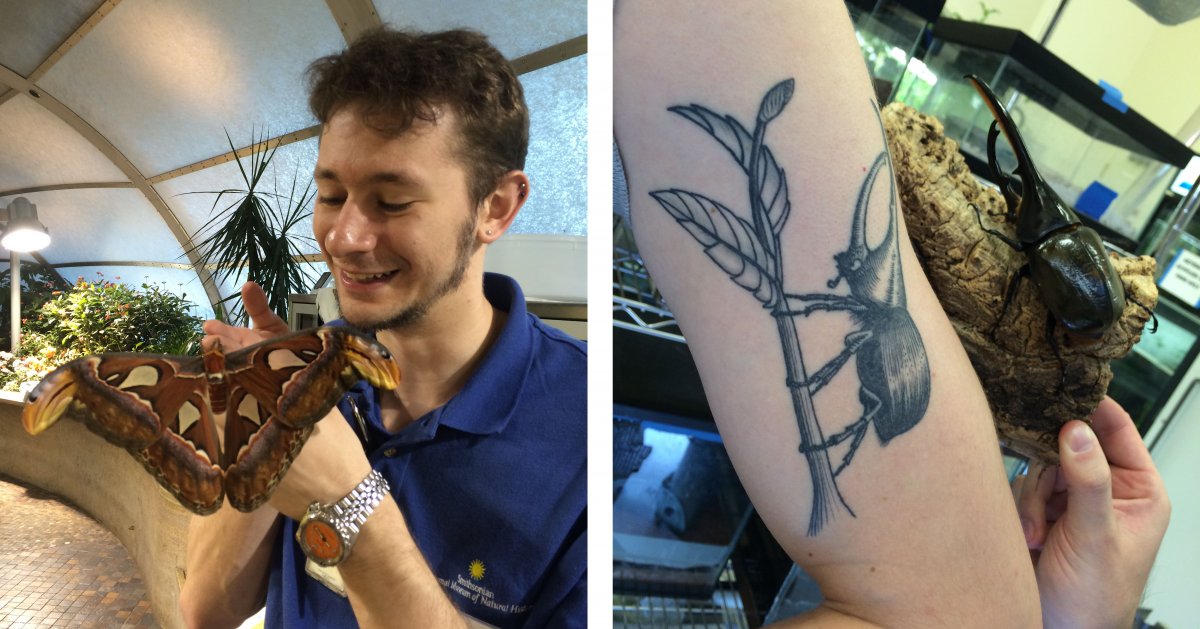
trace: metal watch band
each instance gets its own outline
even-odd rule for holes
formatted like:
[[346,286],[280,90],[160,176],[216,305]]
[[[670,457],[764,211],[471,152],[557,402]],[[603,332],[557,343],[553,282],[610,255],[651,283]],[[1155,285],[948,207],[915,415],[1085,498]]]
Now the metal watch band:
[[[322,567],[330,567],[339,564],[348,557],[366,520],[390,490],[387,480],[375,469],[350,492],[333,505],[318,503],[311,504],[296,531],[296,538],[305,553],[311,561]],[[330,547],[328,543],[328,535],[335,535],[338,539],[338,545]]]
[[373,471],[348,494],[336,503],[330,506],[335,524],[346,540],[348,547],[352,545],[366,520],[390,490],[389,486],[386,480],[378,470]]

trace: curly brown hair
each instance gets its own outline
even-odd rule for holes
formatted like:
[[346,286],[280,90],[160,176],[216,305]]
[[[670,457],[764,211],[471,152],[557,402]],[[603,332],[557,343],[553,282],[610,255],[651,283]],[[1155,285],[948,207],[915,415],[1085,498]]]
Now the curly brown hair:
[[382,134],[393,137],[405,133],[415,121],[437,122],[440,107],[453,108],[460,122],[456,151],[468,173],[469,194],[476,205],[493,191],[499,178],[509,171],[523,169],[528,146],[529,118],[521,85],[510,63],[479,33],[468,30],[455,30],[433,33],[417,33],[382,27],[365,33],[342,52],[315,60],[308,68],[309,105],[316,118],[324,125],[341,107],[356,106],[365,125]]

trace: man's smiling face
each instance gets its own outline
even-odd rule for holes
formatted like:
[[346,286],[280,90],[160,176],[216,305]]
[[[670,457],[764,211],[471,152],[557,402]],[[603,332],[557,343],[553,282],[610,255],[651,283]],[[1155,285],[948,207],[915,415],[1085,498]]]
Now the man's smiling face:
[[313,219],[314,234],[334,278],[343,317],[351,324],[368,330],[400,327],[421,320],[449,296],[458,292],[477,246],[477,215],[468,191],[468,176],[454,151],[456,121],[453,112],[443,111],[435,124],[416,120],[408,131],[396,137],[386,137],[366,125],[353,107],[344,107],[332,116],[323,131],[315,174],[318,190]]

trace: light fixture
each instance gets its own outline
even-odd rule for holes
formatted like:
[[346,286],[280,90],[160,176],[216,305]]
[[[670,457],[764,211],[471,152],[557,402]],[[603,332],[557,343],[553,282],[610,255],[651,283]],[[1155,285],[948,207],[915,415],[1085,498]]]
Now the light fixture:
[[17,197],[6,207],[0,207],[0,221],[4,222],[0,245],[10,251],[10,336],[12,353],[17,354],[20,347],[20,314],[21,310],[20,289],[21,284],[20,267],[20,253],[36,251],[44,248],[51,242],[47,228],[38,221],[36,206],[23,197]]
[[0,220],[5,222],[3,235],[0,239],[0,245],[12,252],[28,252],[35,251],[45,248],[50,242],[50,238],[47,228],[38,221],[36,205],[31,203],[24,197],[18,197],[6,208],[0,209]]

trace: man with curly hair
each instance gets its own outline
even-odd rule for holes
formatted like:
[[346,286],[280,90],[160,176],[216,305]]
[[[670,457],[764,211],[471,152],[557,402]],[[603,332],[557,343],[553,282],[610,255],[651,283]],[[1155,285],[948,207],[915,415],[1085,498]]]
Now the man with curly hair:
[[[313,232],[332,274],[344,323],[374,332],[396,359],[403,376],[394,392],[359,383],[318,427],[266,506],[247,515],[225,507],[213,516],[195,519],[189,531],[187,573],[180,604],[189,625],[235,625],[267,602],[267,626],[307,627],[378,626],[453,627],[476,621],[499,627],[584,626],[586,591],[586,352],[584,346],[526,313],[523,295],[513,279],[483,272],[484,250],[508,229],[531,189],[523,170],[529,125],[522,89],[509,63],[481,35],[467,31],[416,34],[383,29],[366,34],[345,50],[310,65],[310,107],[323,126],[315,175],[318,187]],[[255,330],[208,322],[204,329],[229,349],[285,332],[286,324],[269,313],[261,289],[250,283],[242,293]]]

